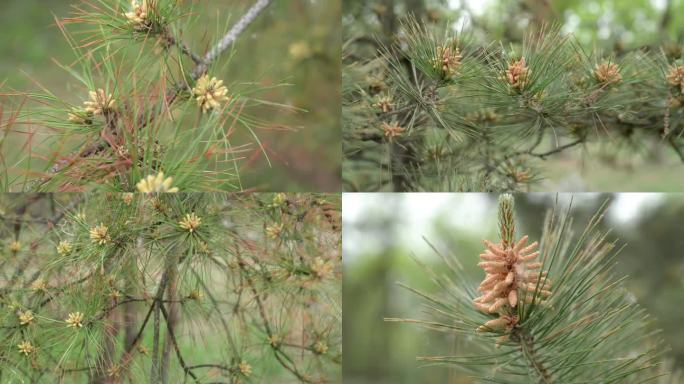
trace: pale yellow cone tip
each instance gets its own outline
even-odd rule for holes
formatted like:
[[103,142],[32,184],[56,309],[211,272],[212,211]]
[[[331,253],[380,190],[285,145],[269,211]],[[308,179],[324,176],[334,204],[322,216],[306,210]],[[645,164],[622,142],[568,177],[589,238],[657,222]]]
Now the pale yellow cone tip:
[[172,176],[165,178],[164,172],[160,171],[157,175],[149,175],[141,180],[136,184],[138,191],[145,193],[174,193],[180,190],[176,187],[171,187],[173,180]]

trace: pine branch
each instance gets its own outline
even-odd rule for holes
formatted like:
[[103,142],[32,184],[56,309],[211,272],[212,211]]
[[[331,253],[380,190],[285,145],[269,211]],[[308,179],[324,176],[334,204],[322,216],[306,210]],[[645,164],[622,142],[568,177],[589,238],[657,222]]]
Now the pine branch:
[[405,287],[428,303],[430,319],[389,318],[385,321],[416,324],[429,329],[463,336],[464,350],[482,352],[463,356],[441,356],[420,358],[430,362],[452,364],[493,382],[508,384],[586,382],[616,383],[621,382],[645,382],[657,376],[657,367],[663,348],[662,341],[652,329],[649,317],[629,298],[621,283],[624,279],[616,279],[612,273],[615,243],[606,242],[606,235],[597,229],[604,214],[601,208],[578,237],[571,234],[569,212],[559,213],[555,209],[547,217],[540,242],[529,244],[527,235],[514,242],[509,240],[514,233],[512,195],[503,195],[500,199],[499,216],[500,242],[485,241],[485,250],[480,256],[479,266],[487,273],[479,287],[470,286],[468,273],[459,262],[438,253],[447,268],[447,273],[437,272],[422,265],[442,292],[432,295]]
[[[182,368],[186,375],[190,375],[198,384],[200,382],[198,378],[186,364],[184,359],[179,348],[174,331],[175,324],[176,320],[173,320],[170,315],[166,310],[163,304],[159,306],[167,325],[167,331],[172,345],[176,353],[176,356]],[[168,371],[165,376],[164,381],[168,380]]]
[[[167,327],[167,331],[168,337],[165,338],[162,352],[161,367],[161,380],[163,384],[168,383],[169,371],[169,361],[171,349],[171,345],[169,342],[169,337],[172,337],[172,330],[176,325],[178,321],[178,311],[176,303],[177,291],[177,281],[178,269],[175,262],[173,262],[170,271],[169,284],[167,284],[166,293],[166,297],[169,304],[168,314],[164,314],[166,311],[163,303],[160,303],[160,308],[165,319]],[[176,349],[175,340],[171,340],[173,343]],[[178,264],[182,263],[182,259],[176,263],[178,263]]]
[[257,0],[255,3],[238,21],[216,44],[203,58],[201,63],[193,70],[191,75],[194,80],[198,78],[207,71],[209,65],[234,43],[237,39],[244,31],[259,15],[267,6],[271,4],[272,0]]
[[[274,334],[270,323],[260,294],[257,290],[255,284],[246,268],[245,262],[240,253],[240,249],[236,247],[236,254],[239,266],[242,271],[248,286],[252,293],[256,302],[261,321],[269,340],[273,340]],[[280,364],[282,366],[289,371],[301,381],[301,382],[314,384],[314,382],[302,374],[292,362],[294,361],[288,357],[285,358],[282,356],[283,352],[271,343],[272,350],[274,355]]]
[[179,39],[174,36],[168,28],[164,30],[162,37],[166,41],[168,45],[178,47],[181,52],[187,56],[197,65],[201,65],[203,62],[202,58],[198,55],[191,51],[189,47]]
[[[227,50],[267,6],[271,4],[272,0],[258,0],[216,44],[205,56],[201,57],[190,50],[181,40],[174,36],[168,28],[164,28],[161,36],[168,44],[177,46],[183,54],[187,55],[196,64],[189,77],[196,81],[220,55]],[[79,161],[100,153],[108,148],[108,142],[101,137],[97,142],[86,145],[83,149],[65,159],[55,163],[37,187],[38,191],[43,186],[53,177]],[[189,89],[189,85],[182,81],[173,86],[165,96],[165,106],[171,106],[177,98],[180,91]],[[157,117],[158,112],[153,111],[148,114],[142,114],[146,117],[141,123],[141,128],[147,127]],[[107,125],[117,125],[113,123]]]
[[[41,271],[43,279],[29,284],[25,278],[3,287],[0,295],[13,300],[0,302],[2,310],[8,309],[0,324],[0,340],[9,359],[0,369],[3,379],[37,382],[57,381],[67,375],[69,379],[102,382],[127,378],[139,382],[175,382],[174,372],[181,370],[189,381],[204,382],[197,370],[214,365],[201,363],[190,365],[178,333],[182,320],[206,326],[222,325],[226,338],[210,340],[230,358],[215,367],[222,369],[231,382],[255,379],[279,380],[290,375],[304,382],[322,382],[329,379],[324,375],[314,376],[310,372],[323,372],[340,361],[328,348],[330,341],[340,346],[327,332],[335,327],[320,306],[312,304],[316,296],[327,297],[333,284],[320,284],[333,264],[323,263],[315,253],[300,255],[294,281],[265,276],[253,269],[256,264],[264,270],[288,270],[292,267],[290,249],[263,233],[267,245],[263,249],[251,240],[255,233],[263,232],[263,226],[250,224],[254,218],[252,212],[271,212],[262,219],[297,223],[295,235],[316,243],[301,245],[303,250],[319,249],[327,255],[317,237],[326,227],[308,225],[312,212],[328,222],[335,213],[316,197],[288,197],[281,195],[270,198],[191,194],[162,194],[153,196],[125,195],[92,196],[85,207],[65,215],[70,220],[55,228],[47,228],[49,221],[42,216],[53,217],[64,213],[43,205],[25,209],[33,217],[12,219],[5,234],[8,239],[17,220],[26,228],[21,239],[35,238],[35,253],[20,247],[9,265],[13,267],[28,258],[32,260],[26,271]],[[236,242],[259,254],[258,258],[238,257],[228,251]],[[281,365],[283,370],[251,372],[256,358],[266,358],[263,363]],[[293,316],[272,321],[269,314],[274,305],[277,313],[281,310],[313,318],[311,322]],[[246,225],[226,228],[221,224],[226,214]],[[182,304],[191,312],[202,311],[204,316],[184,318],[185,311],[171,312]],[[126,325],[119,333],[111,326],[122,314]],[[150,361],[144,370],[137,369],[136,359]],[[3,211],[26,203],[25,199],[18,199],[16,204],[0,207]],[[307,329],[299,336],[299,322],[304,327],[315,325],[317,329]],[[123,347],[120,355],[110,348],[117,345]],[[268,350],[262,350],[264,340],[271,344]],[[310,334],[317,344],[306,344]],[[244,227],[250,240],[242,240]],[[242,268],[233,265],[237,260],[243,261]],[[298,336],[302,337],[302,343],[292,342]],[[229,293],[218,299],[216,292]],[[339,230],[338,223],[331,223],[332,228]],[[324,275],[313,274],[323,270]]]
[[153,306],[153,347],[151,357],[150,380],[150,384],[159,384],[161,380],[160,363],[159,355],[160,353],[160,309],[161,303],[157,300],[155,300]]
[[580,138],[571,142],[558,146],[551,150],[545,152],[539,153],[530,152],[528,153],[530,156],[534,156],[544,160],[551,155],[559,153],[565,150],[576,146],[581,144],[585,142],[586,139]]
[[167,368],[163,363],[163,355],[164,351],[160,350],[161,307],[163,304],[164,296],[169,285],[174,283],[176,265],[177,261],[173,252],[164,256],[164,268],[154,300],[154,315],[153,344],[150,383],[155,384],[161,383],[164,376],[163,369]]
[[153,313],[156,306],[156,302],[150,305],[146,314],[138,330],[133,338],[131,343],[126,346],[126,348],[119,361],[119,365],[123,367],[127,367],[129,362],[132,358],[133,351],[139,344],[148,323]]
[[539,384],[552,384],[556,382],[552,377],[548,370],[541,361],[535,350],[534,342],[534,338],[530,333],[523,329],[514,331],[510,339],[515,340],[520,344],[520,348],[529,365],[539,378]]
[[[682,131],[680,111],[684,98],[679,65],[663,54],[635,50],[617,58],[609,53],[587,51],[570,35],[561,33],[557,27],[530,28],[520,47],[507,47],[506,42],[476,41],[470,32],[444,33],[423,20],[407,17],[397,32],[397,40],[371,53],[359,39],[352,38],[344,48],[343,103],[345,159],[348,171],[344,178],[361,190],[376,190],[384,188],[438,191],[466,189],[476,191],[523,191],[542,178],[539,160],[546,160],[592,139],[614,141],[616,135],[631,145],[648,139],[662,143],[661,136],[676,136]],[[388,132],[393,142],[413,151],[408,158],[403,152],[387,150],[386,146],[372,146],[389,141],[382,137],[381,128],[386,124],[399,127]],[[558,140],[559,136],[572,141],[541,152],[538,146],[548,138]],[[391,164],[391,178],[385,177],[384,164]],[[367,158],[380,159],[375,167],[365,162]],[[394,178],[411,182],[393,183]],[[653,129],[663,125],[665,130]]]

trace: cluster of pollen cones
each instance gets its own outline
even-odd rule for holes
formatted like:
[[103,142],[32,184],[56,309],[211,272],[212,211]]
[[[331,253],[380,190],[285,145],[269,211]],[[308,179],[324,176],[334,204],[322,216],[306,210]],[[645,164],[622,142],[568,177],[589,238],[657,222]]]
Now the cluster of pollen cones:
[[524,57],[520,58],[522,59],[516,61],[512,61],[509,65],[506,73],[508,82],[515,88],[522,90],[525,86],[531,73],[530,69],[527,67],[526,62]]
[[433,62],[436,68],[440,68],[447,77],[451,77],[456,76],[461,65],[462,55],[461,56],[460,51],[457,47],[443,46],[441,47],[437,47],[437,58],[434,59]]
[[516,244],[507,246],[496,244],[486,240],[484,242],[486,249],[480,256],[482,261],[478,265],[486,271],[486,276],[478,288],[482,295],[474,300],[474,305],[481,311],[487,313],[499,313],[499,318],[488,321],[482,326],[477,331],[509,331],[517,324],[518,319],[513,310],[517,305],[521,294],[525,303],[531,303],[536,290],[542,299],[550,295],[550,282],[544,278],[543,283],[539,280],[546,277],[546,272],[539,272],[543,263],[533,261],[539,256],[538,241],[526,246],[529,236],[524,236]]

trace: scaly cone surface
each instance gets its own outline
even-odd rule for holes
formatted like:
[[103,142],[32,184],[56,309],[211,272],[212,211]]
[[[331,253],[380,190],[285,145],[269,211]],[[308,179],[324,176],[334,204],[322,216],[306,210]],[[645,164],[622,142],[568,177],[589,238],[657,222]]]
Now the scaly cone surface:
[[487,274],[478,289],[483,295],[473,300],[475,307],[481,311],[490,314],[498,313],[500,317],[488,321],[478,328],[478,332],[509,332],[515,327],[519,320],[515,310],[520,299],[530,304],[536,295],[543,300],[551,294],[550,287],[550,282],[546,277],[546,272],[539,271],[543,264],[535,260],[539,257],[538,242],[527,245],[529,237],[525,236],[514,243],[515,223],[513,217],[513,198],[509,195],[504,195],[500,198],[499,207],[499,217],[500,233],[502,240],[498,244],[484,239],[485,251],[479,255],[482,261],[478,264]]

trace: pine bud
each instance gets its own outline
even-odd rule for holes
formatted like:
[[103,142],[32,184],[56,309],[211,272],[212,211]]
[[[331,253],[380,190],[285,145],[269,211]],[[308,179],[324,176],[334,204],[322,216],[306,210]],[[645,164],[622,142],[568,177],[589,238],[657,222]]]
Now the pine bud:
[[40,279],[35,280],[31,285],[31,290],[35,292],[42,292],[46,291],[48,287],[46,282],[44,280],[39,278]]
[[504,194],[499,197],[499,209],[498,216],[500,232],[500,236],[502,240],[502,244],[503,248],[507,248],[513,243],[515,229],[514,212],[514,197],[510,194]]
[[103,89],[98,89],[95,91],[90,91],[89,94],[90,100],[84,102],[84,109],[85,113],[89,115],[101,115],[115,108],[115,99],[112,98],[112,94],[106,94]]
[[334,270],[334,264],[329,260],[325,260],[320,257],[316,257],[313,262],[311,268],[316,278],[323,280],[330,278],[333,274]]
[[108,232],[108,228],[102,224],[97,226],[90,229],[89,232],[90,238],[93,243],[100,245],[105,245],[111,240]]
[[268,237],[275,239],[279,238],[285,226],[281,223],[273,223],[275,224],[268,225],[265,230]]
[[202,110],[202,112],[207,112],[212,109],[216,108],[220,106],[220,102],[226,101],[230,98],[227,97],[228,89],[223,85],[223,81],[219,80],[215,77],[210,78],[205,74],[198,79],[196,84],[192,91],[196,98],[197,104]]
[[180,190],[176,187],[171,187],[173,179],[172,177],[164,178],[164,172],[160,172],[156,175],[149,175],[145,178],[139,181],[136,185],[138,191],[145,193],[174,193]]
[[186,214],[184,218],[179,222],[179,226],[183,229],[184,229],[191,233],[195,231],[201,224],[201,219],[202,218],[198,217],[194,212],[190,214]]
[[64,256],[70,253],[72,249],[72,244],[68,241],[60,241],[58,245],[57,246],[57,251],[60,256]]
[[383,131],[386,138],[390,141],[397,137],[400,137],[404,131],[404,128],[400,126],[396,123],[391,123],[384,122],[381,127]]
[[462,56],[458,47],[452,46],[448,43],[442,46],[438,46],[436,50],[436,57],[432,60],[434,68],[441,70],[444,78],[446,79],[450,79],[458,75],[458,71],[461,65]]
[[252,372],[252,368],[250,364],[243,360],[238,365],[238,369],[241,374],[245,376],[250,376]]
[[132,202],[134,198],[134,194],[129,192],[130,193],[123,193],[122,195],[122,199],[125,205],[130,205]]
[[391,96],[389,95],[379,95],[376,97],[376,101],[372,106],[379,109],[384,113],[387,113],[391,111],[394,107],[393,101]]
[[14,253],[18,253],[21,249],[21,243],[18,241],[14,241],[10,243],[9,248],[10,252]]
[[19,311],[17,315],[19,319],[20,325],[29,325],[35,320],[35,316],[34,316],[32,311],[31,310],[27,310],[25,311]]
[[520,301],[526,302],[536,295],[541,299],[551,296],[550,283],[546,278],[546,272],[528,272],[542,267],[542,263],[533,262],[540,254],[537,241],[527,246],[528,236],[524,236],[514,243],[515,225],[513,216],[514,208],[514,200],[512,195],[504,194],[499,199],[499,224],[502,243],[496,244],[484,239],[485,250],[480,256],[482,262],[477,264],[487,272],[485,278],[481,283],[478,289],[483,295],[473,300],[474,306],[479,310],[486,313],[499,313],[499,317],[489,321],[478,328],[478,332],[509,332],[518,322],[518,316],[511,316]]
[[315,353],[319,355],[322,355],[328,352],[328,348],[327,344],[321,341],[317,341],[314,345],[313,348]]
[[531,74],[531,70],[526,66],[526,62],[524,57],[520,58],[522,59],[516,61],[512,61],[508,66],[507,73],[507,79],[510,85],[517,90],[522,91],[526,85],[528,81]]
[[69,312],[68,317],[65,321],[67,323],[67,327],[77,328],[81,328],[83,325],[83,314],[79,312],[73,312],[75,313],[70,313]]
[[619,68],[617,64],[604,62],[604,63],[597,65],[594,72],[596,79],[599,83],[604,85],[615,84],[619,83],[623,79],[619,71]]
[[19,349],[19,353],[23,354],[27,356],[35,352],[36,348],[28,341],[22,341],[21,343],[17,345],[18,349]]

